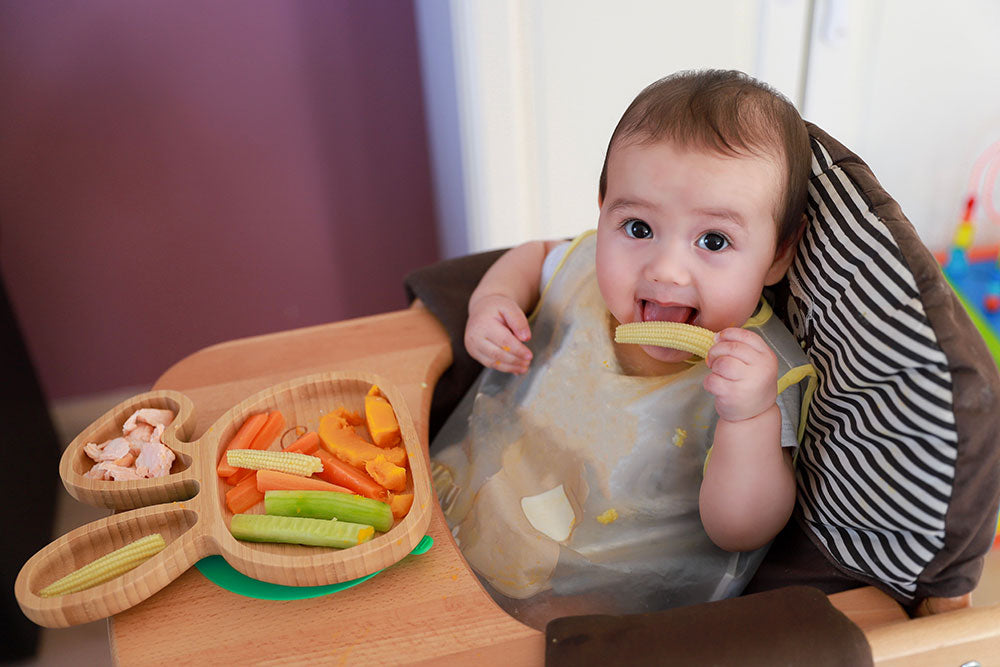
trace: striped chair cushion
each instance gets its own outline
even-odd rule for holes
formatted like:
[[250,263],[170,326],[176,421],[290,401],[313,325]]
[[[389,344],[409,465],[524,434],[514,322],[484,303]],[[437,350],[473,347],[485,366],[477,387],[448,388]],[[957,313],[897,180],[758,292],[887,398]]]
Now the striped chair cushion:
[[784,317],[817,369],[820,381],[808,414],[808,423],[797,466],[799,493],[797,517],[826,556],[848,575],[880,587],[904,602],[929,596],[948,597],[966,593],[975,586],[992,537],[1000,486],[1000,380],[988,351],[914,230],[862,161],[815,126],[809,126],[814,156],[807,212],[810,222],[787,278]]

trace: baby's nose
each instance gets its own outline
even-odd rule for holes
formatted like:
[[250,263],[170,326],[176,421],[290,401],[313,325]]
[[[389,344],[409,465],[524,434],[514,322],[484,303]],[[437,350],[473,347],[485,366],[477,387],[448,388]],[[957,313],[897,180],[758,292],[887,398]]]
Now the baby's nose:
[[686,253],[676,244],[666,244],[653,250],[646,264],[645,271],[645,278],[651,282],[684,286],[691,284],[691,272],[688,265]]

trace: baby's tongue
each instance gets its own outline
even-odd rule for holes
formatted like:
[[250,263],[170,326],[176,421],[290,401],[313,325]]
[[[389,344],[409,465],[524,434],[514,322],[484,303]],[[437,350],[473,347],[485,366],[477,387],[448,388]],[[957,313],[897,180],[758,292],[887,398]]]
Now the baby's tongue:
[[664,306],[646,301],[643,308],[642,317],[643,321],[655,321],[686,322],[692,313],[692,309],[688,307],[676,306]]

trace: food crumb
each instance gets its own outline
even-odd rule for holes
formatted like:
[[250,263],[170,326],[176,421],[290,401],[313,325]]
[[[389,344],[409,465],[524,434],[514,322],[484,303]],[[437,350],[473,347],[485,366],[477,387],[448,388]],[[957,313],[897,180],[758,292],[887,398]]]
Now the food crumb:
[[602,524],[606,525],[612,523],[618,518],[618,514],[615,508],[611,508],[596,517],[597,521]]
[[687,437],[687,431],[678,427],[672,439],[673,444],[679,448],[682,447]]

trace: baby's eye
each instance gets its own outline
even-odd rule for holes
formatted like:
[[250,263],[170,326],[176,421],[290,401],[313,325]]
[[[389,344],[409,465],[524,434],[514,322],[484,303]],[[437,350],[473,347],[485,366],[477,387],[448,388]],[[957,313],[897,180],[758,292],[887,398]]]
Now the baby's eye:
[[623,225],[623,229],[629,237],[637,239],[645,239],[652,236],[652,231],[649,225],[643,221],[635,219],[629,219]]
[[712,252],[719,252],[727,247],[731,244],[726,237],[716,232],[708,232],[700,237],[696,243],[699,247]]

